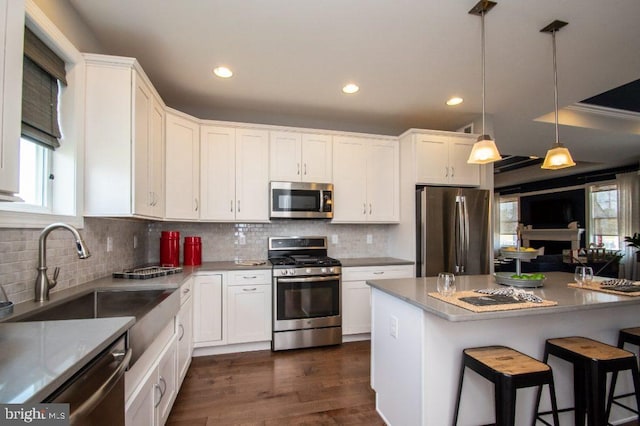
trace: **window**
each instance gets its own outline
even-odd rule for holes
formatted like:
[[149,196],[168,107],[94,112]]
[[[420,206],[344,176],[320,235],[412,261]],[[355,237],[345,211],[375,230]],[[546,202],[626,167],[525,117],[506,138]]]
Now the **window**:
[[519,199],[511,197],[507,198],[500,198],[499,205],[499,218],[500,240],[500,247],[511,246],[517,246],[517,229],[519,221]]
[[18,195],[26,204],[43,207],[48,210],[50,206],[50,187],[49,183],[50,167],[52,156],[52,151],[25,138],[21,138],[20,145],[20,191]]
[[614,250],[620,249],[619,245],[618,228],[618,193],[616,184],[602,184],[590,186],[590,218],[591,222],[590,231],[590,242],[607,249]]

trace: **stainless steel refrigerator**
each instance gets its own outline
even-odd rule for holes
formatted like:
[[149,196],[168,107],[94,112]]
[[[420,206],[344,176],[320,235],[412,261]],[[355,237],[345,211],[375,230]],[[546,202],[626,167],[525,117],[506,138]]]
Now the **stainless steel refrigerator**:
[[490,270],[491,251],[490,246],[490,195],[488,190],[466,188],[421,186],[416,188],[416,264],[416,276],[436,276],[440,272],[449,272],[460,275],[488,274]]

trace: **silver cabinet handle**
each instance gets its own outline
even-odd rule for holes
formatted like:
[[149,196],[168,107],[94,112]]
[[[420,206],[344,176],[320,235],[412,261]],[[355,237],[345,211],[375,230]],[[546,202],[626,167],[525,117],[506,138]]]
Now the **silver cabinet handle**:
[[384,273],[384,271],[376,271],[374,272],[373,273],[373,274],[378,275],[383,275]]
[[253,288],[243,288],[243,291],[248,292],[252,292],[257,290],[257,288],[255,287]]
[[230,200],[230,212],[233,212],[233,200]]
[[162,399],[163,395],[159,385],[158,384],[154,384],[154,395],[156,389],[160,394],[161,395],[157,398],[157,402],[154,403],[154,408],[158,407]]
[[184,326],[181,324],[178,325],[178,326],[181,332],[181,334],[178,339],[179,341],[183,341],[182,340],[185,334]]
[[304,174],[306,177],[307,173],[307,165],[305,162],[304,167]]
[[366,203],[363,203],[363,214],[366,214]]
[[373,204],[369,203],[369,213],[371,216],[372,212],[372,205]]
[[197,212],[199,209],[199,202],[198,198],[195,198],[195,211]]
[[449,177],[449,167],[445,167],[445,177]]
[[455,174],[455,168],[453,167],[451,167],[451,177],[453,178]]
[[255,275],[251,276],[245,276],[241,277],[244,279],[255,279],[259,278]]
[[186,288],[183,290],[183,294],[185,294],[185,295],[189,293],[190,292],[190,288]]
[[301,170],[300,167],[300,163],[297,163],[297,175],[300,175]]
[[240,200],[238,200],[237,203],[237,211],[239,214],[241,210],[240,205]]
[[164,385],[163,386],[163,389],[161,389],[161,400],[163,396],[164,397],[165,394],[167,389],[167,385],[166,381],[163,376],[160,376],[159,378],[160,384]]

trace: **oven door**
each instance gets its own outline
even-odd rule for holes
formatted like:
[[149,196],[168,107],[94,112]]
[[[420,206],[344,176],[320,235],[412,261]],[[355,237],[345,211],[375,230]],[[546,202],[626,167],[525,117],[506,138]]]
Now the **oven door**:
[[274,331],[282,331],[312,328],[337,326],[341,326],[341,278],[339,274],[329,276],[293,277],[282,277],[274,278],[275,287],[274,296]]

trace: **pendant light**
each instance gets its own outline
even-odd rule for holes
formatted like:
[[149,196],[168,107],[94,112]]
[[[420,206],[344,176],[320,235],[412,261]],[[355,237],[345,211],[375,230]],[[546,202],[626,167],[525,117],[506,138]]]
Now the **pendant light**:
[[555,142],[551,149],[548,150],[541,168],[546,169],[555,170],[575,166],[576,164],[573,160],[569,151],[559,140],[558,98],[557,64],[556,57],[556,32],[567,24],[567,22],[556,20],[541,30],[541,32],[548,32],[552,34],[553,48],[554,89],[555,111]]
[[479,15],[481,19],[482,36],[481,40],[482,46],[482,135],[478,137],[477,142],[474,144],[467,163],[472,164],[485,164],[501,160],[501,156],[496,146],[495,142],[485,131],[485,32],[484,17],[486,13],[496,5],[496,2],[485,0],[480,0],[469,12],[470,14]]

